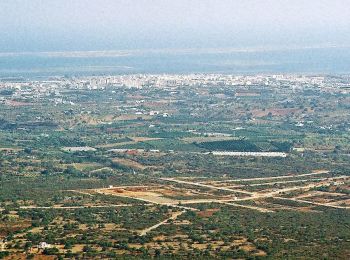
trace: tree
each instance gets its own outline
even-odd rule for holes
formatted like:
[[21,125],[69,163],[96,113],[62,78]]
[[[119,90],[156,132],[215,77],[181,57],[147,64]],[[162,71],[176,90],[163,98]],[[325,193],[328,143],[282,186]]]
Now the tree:
[[57,255],[59,253],[59,249],[55,247],[51,248],[45,248],[43,252],[43,254],[48,255]]

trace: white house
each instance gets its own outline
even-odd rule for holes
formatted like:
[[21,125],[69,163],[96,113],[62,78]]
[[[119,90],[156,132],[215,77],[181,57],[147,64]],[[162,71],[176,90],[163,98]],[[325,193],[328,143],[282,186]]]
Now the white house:
[[38,246],[39,249],[44,249],[52,247],[51,246],[51,245],[45,242],[40,242]]

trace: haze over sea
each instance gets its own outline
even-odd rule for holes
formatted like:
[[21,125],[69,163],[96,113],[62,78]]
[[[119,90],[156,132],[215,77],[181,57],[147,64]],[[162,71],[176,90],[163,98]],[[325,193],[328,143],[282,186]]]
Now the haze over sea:
[[266,73],[286,73],[323,74],[334,73],[338,74],[350,72],[350,46],[336,47],[330,46],[326,47],[284,48],[207,49],[153,50],[94,51],[68,52],[35,52],[13,53],[0,53],[0,77],[13,77],[62,76],[97,75],[139,73],[222,73],[243,74]]

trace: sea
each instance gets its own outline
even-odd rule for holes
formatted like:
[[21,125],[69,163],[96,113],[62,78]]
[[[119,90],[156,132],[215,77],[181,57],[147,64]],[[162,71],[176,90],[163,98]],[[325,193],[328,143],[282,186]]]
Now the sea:
[[25,78],[32,78],[56,76],[78,76],[136,74],[186,74],[190,73],[235,74],[239,75],[260,74],[349,74],[350,70],[350,47],[334,47],[281,48],[223,49],[195,49],[173,50],[169,49],[157,50],[138,50],[94,51],[52,52],[38,52],[0,53],[0,78],[3,79],[20,77]]

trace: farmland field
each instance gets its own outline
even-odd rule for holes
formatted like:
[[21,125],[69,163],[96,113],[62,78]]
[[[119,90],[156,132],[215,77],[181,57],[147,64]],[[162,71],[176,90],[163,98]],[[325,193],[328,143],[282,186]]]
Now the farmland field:
[[194,75],[136,75],[81,77],[56,77],[39,80],[0,80],[0,258],[9,259],[279,259],[350,259],[350,149],[349,76],[284,76],[280,79],[273,76]]

